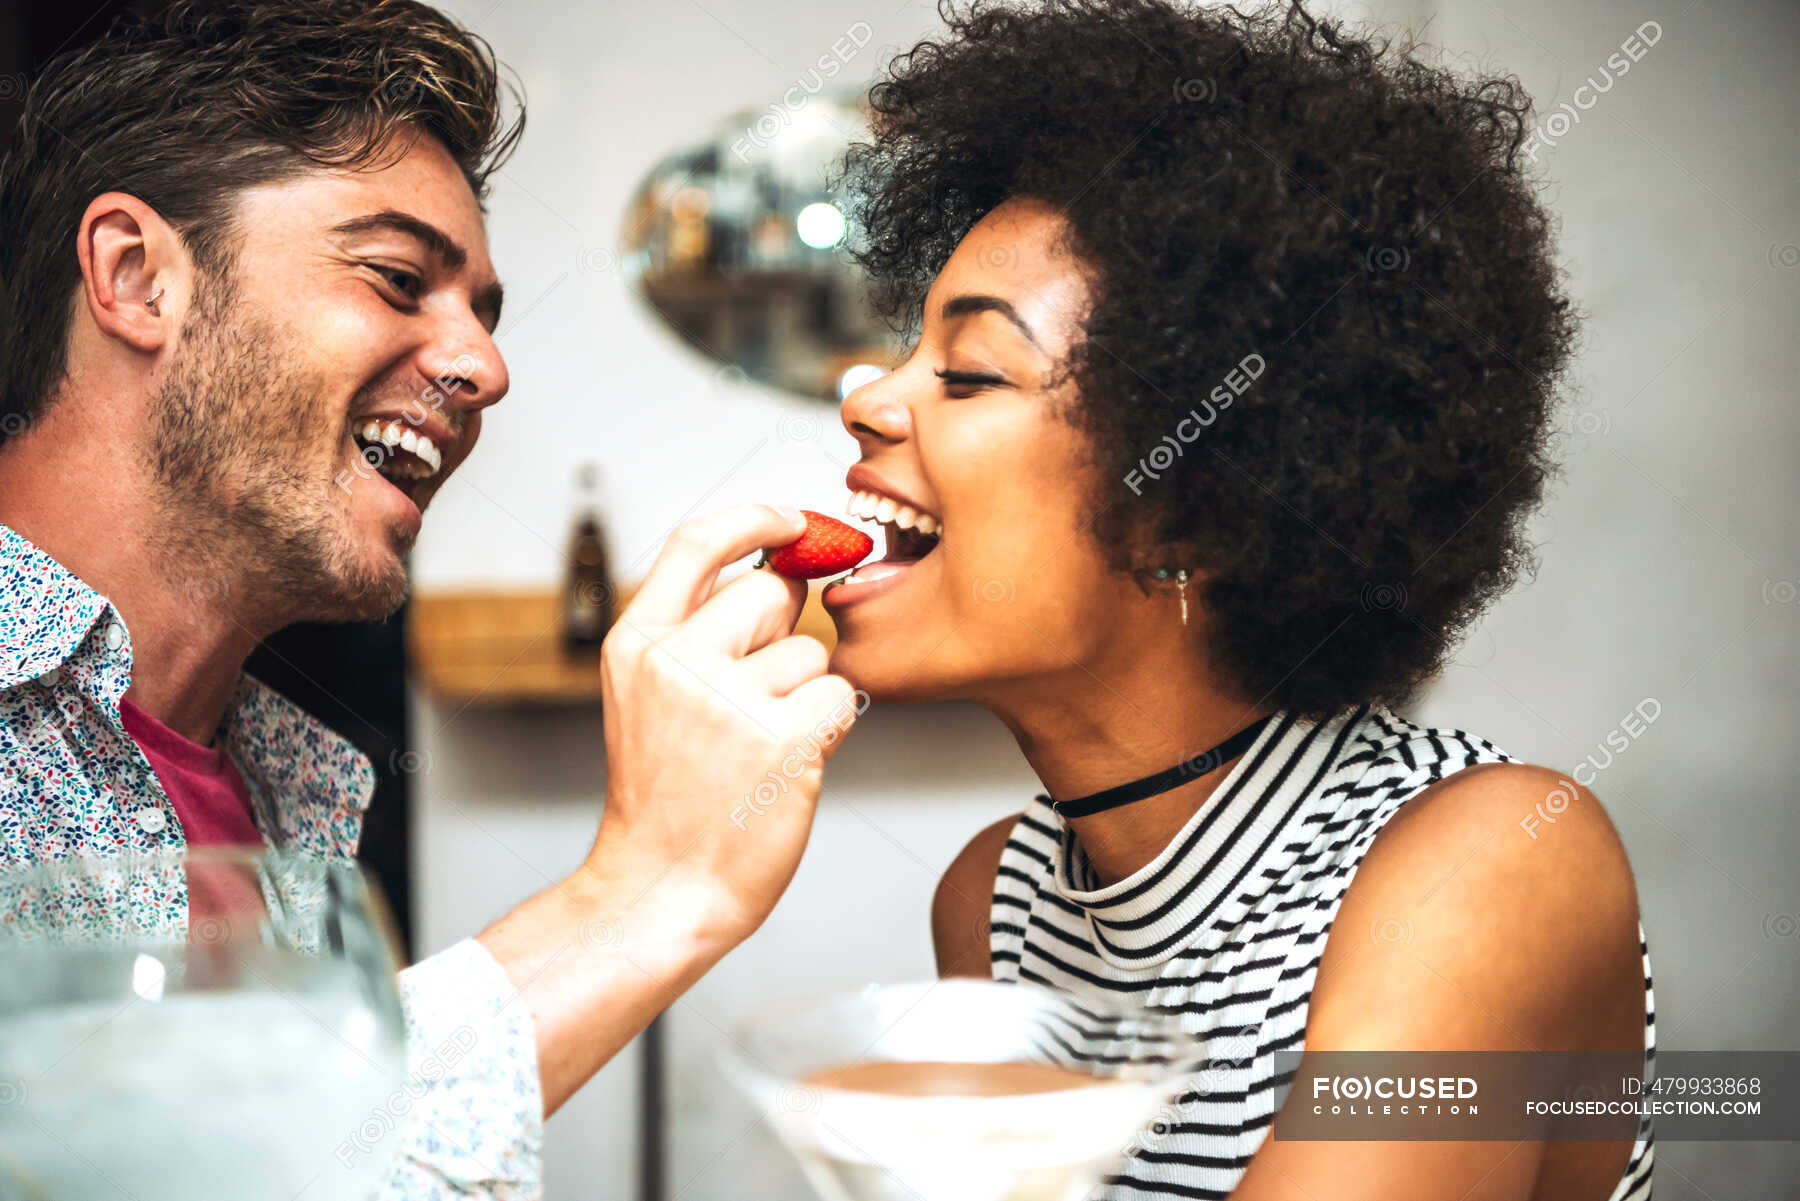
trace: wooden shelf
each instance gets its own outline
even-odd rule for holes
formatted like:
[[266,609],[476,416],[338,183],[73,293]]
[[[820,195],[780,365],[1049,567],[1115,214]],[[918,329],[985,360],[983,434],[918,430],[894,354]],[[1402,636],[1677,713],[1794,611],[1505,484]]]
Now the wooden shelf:
[[[470,590],[414,596],[408,612],[407,651],[415,681],[436,701],[468,707],[567,707],[599,704],[601,697],[597,652],[581,657],[567,655],[562,647],[560,593],[555,591]],[[817,638],[829,648],[835,646],[835,628],[812,591],[795,631]],[[633,588],[624,588],[615,612],[629,602]]]

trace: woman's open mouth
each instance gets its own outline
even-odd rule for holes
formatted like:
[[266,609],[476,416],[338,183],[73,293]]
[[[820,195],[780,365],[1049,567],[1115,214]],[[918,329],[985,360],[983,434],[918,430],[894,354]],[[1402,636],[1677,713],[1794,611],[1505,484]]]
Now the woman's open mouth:
[[921,511],[895,498],[870,491],[853,492],[846,509],[848,516],[878,523],[885,537],[885,557],[861,565],[846,576],[827,584],[820,599],[828,608],[839,609],[887,591],[898,583],[906,574],[936,551],[944,534],[942,522],[937,515]]

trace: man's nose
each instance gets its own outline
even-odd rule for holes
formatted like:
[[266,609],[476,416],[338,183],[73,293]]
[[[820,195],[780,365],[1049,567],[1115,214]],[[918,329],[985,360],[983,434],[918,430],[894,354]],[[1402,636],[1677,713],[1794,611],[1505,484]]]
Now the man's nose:
[[510,376],[504,360],[491,335],[478,322],[473,329],[463,328],[436,340],[424,349],[419,367],[443,396],[443,403],[458,410],[473,411],[497,403],[510,389]]

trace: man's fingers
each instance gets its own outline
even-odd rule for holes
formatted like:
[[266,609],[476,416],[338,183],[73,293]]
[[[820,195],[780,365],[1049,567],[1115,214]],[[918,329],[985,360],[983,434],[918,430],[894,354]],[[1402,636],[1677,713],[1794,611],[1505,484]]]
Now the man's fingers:
[[806,595],[806,582],[786,579],[769,570],[748,572],[725,585],[692,614],[672,637],[682,646],[701,647],[738,659],[792,632]]
[[868,694],[856,689],[842,676],[824,674],[798,686],[779,703],[788,708],[796,724],[818,739],[827,760],[842,744],[844,736],[869,704]]
[[796,510],[790,515],[769,506],[748,504],[709,513],[683,523],[670,535],[626,612],[636,623],[666,626],[682,622],[708,597],[722,567],[760,548],[786,545],[804,533],[805,521]]
[[754,684],[773,696],[785,696],[801,685],[825,674],[830,654],[817,639],[804,635],[793,635],[773,642],[745,658],[742,667]]

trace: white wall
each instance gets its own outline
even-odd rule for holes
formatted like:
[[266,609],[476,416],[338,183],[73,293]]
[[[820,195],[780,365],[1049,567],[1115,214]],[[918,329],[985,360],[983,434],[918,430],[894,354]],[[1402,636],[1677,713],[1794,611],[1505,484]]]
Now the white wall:
[[[1800,609],[1795,537],[1794,297],[1800,270],[1771,266],[1799,238],[1791,161],[1796,21],[1782,2],[1647,7],[1607,0],[1576,7],[1549,0],[1443,0],[1426,37],[1516,71],[1547,109],[1566,97],[1644,19],[1659,20],[1664,38],[1545,156],[1576,290],[1590,319],[1564,483],[1539,524],[1544,570],[1478,628],[1420,715],[1481,732],[1522,757],[1566,767],[1579,762],[1646,696],[1664,708],[1649,732],[1595,782],[1631,849],[1652,942],[1665,1047],[1791,1047],[1800,969],[1782,917],[1800,909],[1789,865],[1800,842],[1793,793]],[[502,335],[515,390],[487,422],[481,450],[437,501],[415,558],[418,588],[556,579],[575,464],[593,457],[606,469],[609,528],[622,574],[638,574],[666,530],[700,498],[834,504],[855,449],[832,412],[719,378],[646,315],[611,268],[615,229],[630,189],[655,160],[729,112],[776,97],[857,20],[874,38],[845,74],[857,80],[934,23],[927,6],[778,0],[595,6],[567,0],[455,0],[446,7],[490,39],[524,80],[532,111],[524,149],[496,182],[490,231],[510,297]],[[769,1002],[842,985],[929,973],[926,905],[936,876],[970,832],[1019,805],[1036,787],[998,723],[969,708],[875,711],[836,762],[807,863],[769,925],[672,1011],[671,1195],[692,1201],[806,1196],[795,1174],[711,1069],[719,1029]],[[416,736],[430,766],[416,781],[421,949],[445,946],[573,865],[591,838],[605,776],[596,715],[454,713],[420,702]],[[634,1062],[629,1055],[576,1098],[549,1127],[549,1190],[557,1200],[630,1196]],[[1669,1144],[1660,1154],[1659,1197],[1760,1196],[1800,1172],[1790,1146]],[[1418,25],[1430,0],[1409,0],[1371,8]]]
[[[1444,0],[1429,36],[1472,57],[1515,69],[1547,118],[1562,102],[1593,104],[1539,159],[1550,179],[1573,289],[1588,317],[1577,397],[1566,417],[1565,478],[1540,522],[1541,574],[1494,611],[1424,707],[1425,717],[1478,730],[1521,757],[1564,767],[1606,759],[1603,740],[1633,706],[1654,697],[1662,716],[1592,784],[1620,828],[1634,864],[1651,947],[1661,1045],[1676,1048],[1800,1049],[1800,961],[1792,931],[1800,894],[1792,864],[1800,847],[1796,715],[1800,713],[1800,571],[1796,309],[1800,247],[1793,151],[1796,129],[1793,66],[1800,58],[1800,10],[1784,0],[1671,3]],[[1668,1143],[1658,1148],[1658,1198],[1784,1197],[1800,1174],[1797,1145]],[[1658,23],[1661,38],[1602,95],[1577,92],[1645,21]]]

